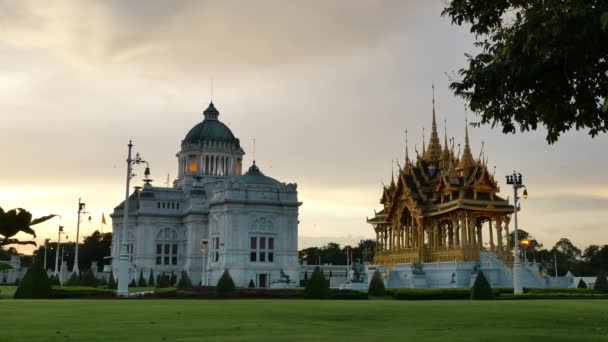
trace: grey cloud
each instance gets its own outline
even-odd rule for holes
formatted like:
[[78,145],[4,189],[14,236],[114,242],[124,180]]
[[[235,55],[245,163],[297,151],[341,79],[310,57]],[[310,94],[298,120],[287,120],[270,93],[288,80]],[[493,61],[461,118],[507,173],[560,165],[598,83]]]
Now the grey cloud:
[[[138,63],[163,65],[163,69],[184,70],[206,66],[244,64],[249,66],[287,63],[317,55],[341,53],[369,47],[395,33],[395,29],[406,16],[408,8],[427,2],[417,1],[289,1],[268,0],[262,1],[98,1],[68,2],[77,9],[58,10],[45,3],[17,2],[9,1],[0,3],[5,12],[0,18],[10,28],[9,32],[28,32],[32,35],[42,34],[52,26],[65,35],[61,39],[71,41],[69,54],[93,64],[121,64]],[[52,42],[46,42],[53,48],[62,49],[62,45],[54,46]]]

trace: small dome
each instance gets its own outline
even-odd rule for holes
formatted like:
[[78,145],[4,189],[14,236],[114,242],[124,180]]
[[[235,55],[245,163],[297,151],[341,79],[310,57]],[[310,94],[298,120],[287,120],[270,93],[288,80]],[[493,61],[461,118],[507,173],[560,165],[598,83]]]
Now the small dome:
[[249,169],[244,175],[235,177],[235,179],[245,184],[273,185],[278,186],[282,185],[282,183],[275,179],[264,175],[257,166],[254,161],[252,166]]
[[188,133],[184,139],[184,142],[192,143],[196,143],[204,141],[210,141],[233,142],[237,143],[238,146],[239,141],[227,126],[218,120],[219,112],[215,107],[213,103],[211,102],[208,108],[204,112],[204,120],[200,123],[194,126]]

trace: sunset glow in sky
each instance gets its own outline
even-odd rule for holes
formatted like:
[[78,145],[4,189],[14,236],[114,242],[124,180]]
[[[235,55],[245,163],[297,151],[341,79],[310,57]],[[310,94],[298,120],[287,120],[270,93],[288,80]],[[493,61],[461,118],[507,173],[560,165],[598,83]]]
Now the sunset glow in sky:
[[[230,127],[246,151],[244,168],[252,163],[253,138],[257,143],[256,161],[264,173],[281,181],[298,183],[299,199],[304,202],[300,209],[300,248],[332,241],[351,244],[374,235],[365,218],[380,208],[381,182],[391,182],[391,159],[403,164],[405,151],[404,130],[409,131],[410,155],[422,150],[422,127],[431,127],[431,85],[435,83],[438,120],[443,143],[444,120],[457,143],[464,143],[464,101],[453,96],[447,87],[459,68],[467,64],[464,54],[474,52],[472,35],[441,17],[442,0],[358,1],[146,1],[146,5],[133,1],[0,1],[0,98],[2,165],[0,169],[0,206],[6,210],[23,206],[37,216],[55,213],[63,216],[37,226],[39,244],[47,237],[57,239],[57,225],[64,225],[72,242],[75,238],[77,199],[82,197],[93,218],[92,224],[84,221],[81,236],[100,228],[101,212],[108,216],[123,198],[128,139],[149,163],[157,187],[177,174],[176,152],[189,129],[203,119],[202,112],[209,104],[213,76],[213,100],[220,112],[220,119]],[[521,227],[550,248],[560,237],[567,237],[580,247],[608,241],[608,185],[606,178],[608,138],[605,134],[593,139],[584,132],[568,132],[555,145],[547,146],[544,130],[508,135],[490,127],[469,128],[474,156],[478,156],[483,140],[491,169],[495,166],[502,197],[513,197],[503,177],[515,168],[522,173],[531,197],[522,202]],[[134,181],[137,186],[143,174],[142,168]]]

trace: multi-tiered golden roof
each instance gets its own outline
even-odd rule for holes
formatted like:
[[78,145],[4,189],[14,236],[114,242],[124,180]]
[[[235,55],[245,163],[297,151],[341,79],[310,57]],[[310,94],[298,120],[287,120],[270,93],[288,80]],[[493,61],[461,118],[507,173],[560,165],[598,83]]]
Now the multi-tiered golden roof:
[[428,146],[423,148],[423,155],[417,155],[415,161],[410,160],[406,147],[405,166],[399,168],[397,180],[392,179],[389,186],[384,186],[380,202],[384,207],[372,218],[367,220],[373,227],[376,233],[377,248],[374,263],[393,267],[395,264],[456,261],[477,261],[480,257],[480,253],[483,249],[494,251],[507,263],[511,262],[506,239],[509,235],[509,221],[514,208],[506,200],[498,196],[499,188],[493,176],[488,170],[483,151],[477,159],[473,157],[469,143],[468,126],[465,121],[465,143],[462,155],[454,153],[454,141],[449,147],[446,129],[443,148],[437,130],[434,98],[433,100],[432,123],[431,137]]

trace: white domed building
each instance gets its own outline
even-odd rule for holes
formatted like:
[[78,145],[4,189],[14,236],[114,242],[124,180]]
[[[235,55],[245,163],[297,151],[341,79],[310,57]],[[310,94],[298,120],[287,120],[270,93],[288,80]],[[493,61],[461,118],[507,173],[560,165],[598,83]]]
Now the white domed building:
[[[298,210],[297,185],[284,183],[263,174],[255,163],[242,175],[242,158],[245,153],[231,130],[218,119],[219,113],[212,102],[204,112],[204,120],[192,128],[181,143],[181,149],[178,153],[178,176],[171,187],[157,187],[148,182],[142,187],[136,187],[129,200],[128,248],[130,256],[130,278],[137,279],[142,270],[146,281],[152,271],[156,275],[175,273],[178,277],[182,270],[186,270],[194,284],[215,285],[225,269],[229,271],[236,285],[244,288],[251,281],[258,287],[268,287],[280,279],[282,272],[290,277],[292,282],[299,284],[298,239]],[[120,243],[122,233],[124,202],[115,208],[111,215],[113,223],[112,268],[114,275],[118,274]],[[201,250],[204,242],[208,242],[205,246],[205,255]]]

